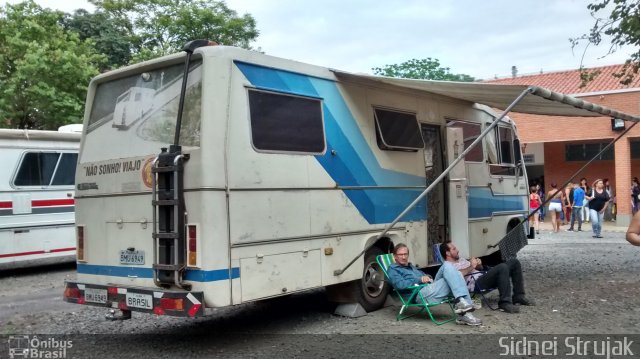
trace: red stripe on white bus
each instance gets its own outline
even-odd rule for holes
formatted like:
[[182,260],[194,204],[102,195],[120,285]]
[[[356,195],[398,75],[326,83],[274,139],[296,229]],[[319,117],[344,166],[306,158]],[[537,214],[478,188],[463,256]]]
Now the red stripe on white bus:
[[73,251],[77,248],[73,247],[71,248],[64,248],[54,249],[44,252],[46,251],[36,251],[28,252],[16,253],[0,254],[0,258],[14,257],[32,255],[51,253],[60,252]]
[[45,200],[32,200],[32,207],[37,207],[58,206],[63,206],[74,205],[74,199],[49,199]]

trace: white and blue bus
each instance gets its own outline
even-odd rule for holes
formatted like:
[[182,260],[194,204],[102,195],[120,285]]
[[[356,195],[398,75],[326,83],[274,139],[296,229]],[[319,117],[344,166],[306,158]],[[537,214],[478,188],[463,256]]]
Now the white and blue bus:
[[74,180],[81,133],[76,132],[0,129],[0,155],[4,169],[0,174],[0,269],[7,269],[65,262],[74,262],[76,258],[76,241],[74,219],[75,200],[74,195]]
[[[426,82],[355,75],[231,47],[207,46],[196,49],[191,57],[176,54],[100,75],[90,82],[76,181],[77,281],[67,281],[64,298],[68,302],[165,315],[200,316],[209,308],[229,306],[322,287],[333,297],[347,297],[371,311],[383,305],[388,288],[374,259],[401,241],[410,247],[413,262],[423,267],[434,265],[433,245],[450,237],[466,256],[499,256],[502,238],[528,215],[528,190],[514,123],[486,106],[465,99],[419,88]],[[410,209],[406,209],[431,184],[433,189]],[[387,228],[405,209],[407,213],[391,228]],[[178,121],[181,92],[184,108]],[[458,165],[449,167],[466,150]],[[433,182],[446,172],[442,181]]]

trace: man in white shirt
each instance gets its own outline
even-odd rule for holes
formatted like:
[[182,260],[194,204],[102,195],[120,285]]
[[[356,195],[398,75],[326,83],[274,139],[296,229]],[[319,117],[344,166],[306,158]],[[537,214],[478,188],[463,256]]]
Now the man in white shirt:
[[[481,271],[482,267],[482,261],[478,258],[471,258],[470,260],[460,259],[459,251],[455,245],[448,240],[440,245],[440,254],[444,260],[451,263],[465,276],[470,275],[469,279],[469,290],[473,291],[475,284],[484,289],[497,288],[499,292],[499,308],[508,313],[519,313],[519,308],[513,304],[519,304],[531,306],[535,303],[525,297],[524,284],[520,261],[515,258],[510,259],[496,266],[489,269],[486,273]],[[513,283],[513,296],[511,289]]]

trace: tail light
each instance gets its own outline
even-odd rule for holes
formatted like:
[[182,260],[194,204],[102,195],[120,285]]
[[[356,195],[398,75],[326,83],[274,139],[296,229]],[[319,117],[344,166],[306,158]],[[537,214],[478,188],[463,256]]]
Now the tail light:
[[187,228],[188,235],[187,237],[188,253],[187,251],[188,256],[187,265],[193,267],[197,266],[197,225],[188,225]]
[[85,235],[84,226],[77,226],[76,230],[77,240],[77,247],[76,245],[77,253],[77,261],[85,261],[85,249],[84,245],[85,241]]
[[177,299],[173,298],[161,298],[160,301],[160,307],[164,310],[168,310],[183,311],[184,309],[184,300],[181,298]]
[[80,290],[77,288],[66,287],[64,291],[64,296],[65,298],[74,299],[79,299],[80,297]]

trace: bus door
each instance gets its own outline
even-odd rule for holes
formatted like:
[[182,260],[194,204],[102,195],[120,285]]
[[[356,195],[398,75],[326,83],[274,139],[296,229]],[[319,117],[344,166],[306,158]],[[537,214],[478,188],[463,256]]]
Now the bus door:
[[[440,243],[446,238],[447,219],[446,194],[445,186],[443,180],[427,195],[427,229],[428,247],[432,248],[433,244]],[[443,161],[443,152],[441,136],[441,127],[438,125],[433,125],[421,124],[421,130],[425,146],[424,151],[426,182],[426,186],[432,183],[444,170]],[[428,263],[433,263],[433,252],[429,251]]]
[[[469,255],[468,207],[468,181],[465,161],[460,161],[449,173],[448,183],[449,221],[449,236],[451,240],[458,248],[463,255]],[[447,127],[446,131],[447,149],[447,159],[449,164],[453,162],[465,149],[463,133],[463,128]]]

